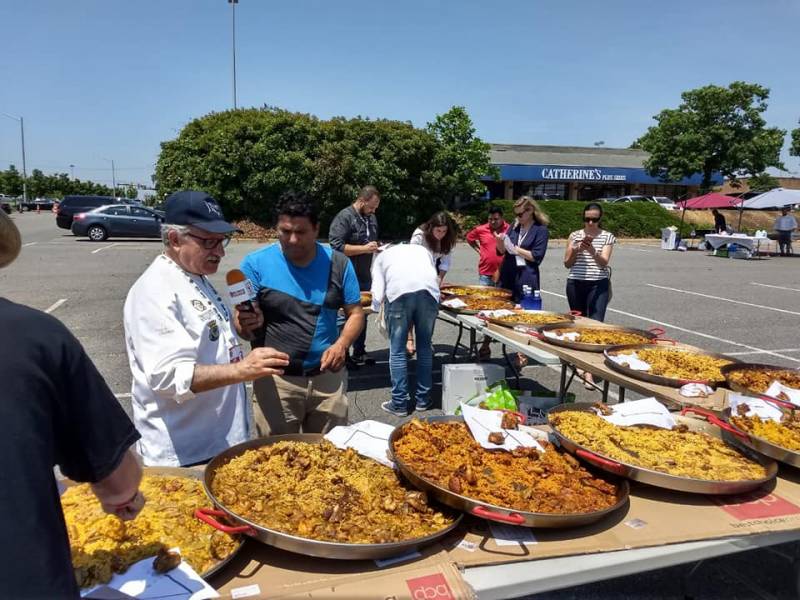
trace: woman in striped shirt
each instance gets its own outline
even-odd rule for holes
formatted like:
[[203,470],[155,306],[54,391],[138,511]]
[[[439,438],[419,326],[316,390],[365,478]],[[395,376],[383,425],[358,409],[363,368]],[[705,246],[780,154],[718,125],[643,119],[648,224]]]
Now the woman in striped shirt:
[[565,254],[564,264],[569,270],[566,291],[568,302],[571,310],[579,311],[583,316],[603,322],[610,297],[610,270],[608,266],[616,239],[610,232],[601,229],[602,207],[596,203],[588,203],[583,210],[584,228],[570,234]]

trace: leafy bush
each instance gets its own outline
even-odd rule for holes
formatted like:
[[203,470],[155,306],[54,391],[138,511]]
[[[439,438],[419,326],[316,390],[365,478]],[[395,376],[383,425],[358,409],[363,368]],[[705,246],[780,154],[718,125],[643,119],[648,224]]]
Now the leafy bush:
[[[666,210],[655,203],[632,202],[630,203],[601,203],[603,210],[603,218],[602,227],[620,237],[641,238],[660,237],[662,228],[679,225],[680,221],[679,213],[674,213]],[[549,236],[555,239],[567,238],[571,232],[583,227],[583,208],[588,203],[581,201],[548,200],[538,202],[543,211],[550,217]],[[514,201],[506,200],[493,200],[470,208],[462,214],[460,220],[465,232],[486,220],[486,210],[491,204],[502,208],[506,221],[514,222],[513,206]]]
[[[450,197],[459,193],[467,198],[484,170],[477,154],[484,153],[485,167],[489,165],[488,146],[473,139],[471,125],[464,111],[457,111],[430,131],[400,121],[335,118],[325,121],[310,115],[267,107],[210,114],[190,122],[175,139],[163,143],[156,169],[158,194],[184,189],[203,189],[219,200],[228,218],[247,218],[263,225],[272,224],[277,200],[287,190],[305,191],[317,200],[320,212],[321,236],[326,237],[330,221],[337,212],[352,202],[363,185],[375,185],[381,193],[380,221],[382,237],[407,237],[417,225],[445,206]],[[458,180],[448,176],[444,166],[455,170],[460,164],[465,176]],[[447,129],[456,127],[460,133],[454,142]],[[460,143],[470,152],[462,158],[457,151]]]

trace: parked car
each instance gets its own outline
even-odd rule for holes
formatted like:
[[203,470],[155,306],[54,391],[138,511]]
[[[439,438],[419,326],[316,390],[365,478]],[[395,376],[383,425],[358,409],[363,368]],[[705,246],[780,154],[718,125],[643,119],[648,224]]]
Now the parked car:
[[118,204],[118,202],[115,198],[106,196],[86,196],[70,195],[64,197],[57,207],[56,216],[56,222],[58,226],[63,229],[71,229],[74,215],[80,212],[87,212],[99,207],[104,206]]
[[52,210],[57,202],[55,199],[47,198],[37,198],[26,202],[22,202],[23,209],[30,211],[43,210],[48,211]]
[[673,200],[668,197],[660,196],[652,196],[653,200],[659,204],[663,208],[667,210],[674,210],[677,208]]
[[617,203],[638,202],[655,202],[652,197],[648,196],[640,195],[628,195],[609,200],[609,202]]
[[74,215],[71,227],[72,232],[77,236],[86,236],[93,241],[102,241],[112,237],[141,237],[156,238],[160,237],[161,225],[164,221],[164,216],[150,209],[128,204],[114,204],[94,209],[88,212],[80,212]]
[[10,202],[6,200],[0,200],[0,208],[2,208],[2,210],[8,214],[11,214],[12,210],[12,207]]

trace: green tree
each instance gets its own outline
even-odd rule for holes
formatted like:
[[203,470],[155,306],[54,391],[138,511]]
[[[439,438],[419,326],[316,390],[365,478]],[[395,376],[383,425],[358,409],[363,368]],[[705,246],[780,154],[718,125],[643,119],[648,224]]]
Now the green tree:
[[138,196],[138,191],[135,186],[131,185],[130,185],[125,188],[124,192],[124,196],[129,199],[136,199]]
[[713,173],[717,172],[733,180],[742,175],[763,173],[768,166],[783,168],[780,158],[780,152],[786,132],[778,128],[768,128],[762,115],[767,108],[768,89],[759,85],[736,81],[725,87],[710,85],[684,92],[679,108],[663,110],[653,118],[658,122],[635,142],[634,146],[645,150],[651,154],[644,166],[649,173],[666,181],[675,181],[701,172],[703,178],[701,186],[705,191],[711,189]]
[[3,172],[3,176],[0,180],[0,192],[10,196],[21,196],[23,190],[22,179],[21,175],[14,165],[12,164]]
[[[800,127],[799,127],[791,131],[791,138],[790,155],[800,157]],[[798,123],[800,124],[800,120]]]
[[380,222],[383,235],[405,236],[421,221],[440,208],[448,192],[442,184],[446,177],[435,166],[438,141],[428,130],[414,128],[411,124],[388,120],[350,119],[339,117],[324,121],[312,116],[266,106],[262,108],[210,114],[188,123],[175,140],[164,142],[156,167],[155,179],[159,198],[178,189],[203,189],[219,200],[229,218],[245,217],[264,223],[272,222],[276,201],[284,192],[291,189],[309,192],[318,201],[323,238],[327,233],[329,220],[342,208],[353,201],[359,189],[365,185],[375,185],[381,192]]
[[765,172],[749,177],[747,181],[748,186],[751,191],[767,191],[780,186],[780,182],[773,176]]
[[486,190],[480,179],[484,176],[499,178],[499,171],[490,162],[490,146],[475,135],[475,128],[465,108],[461,106],[453,106],[449,111],[436,117],[427,127],[438,143],[433,164],[433,171],[438,173],[441,178],[439,186],[448,201],[457,198],[467,199],[481,194]]

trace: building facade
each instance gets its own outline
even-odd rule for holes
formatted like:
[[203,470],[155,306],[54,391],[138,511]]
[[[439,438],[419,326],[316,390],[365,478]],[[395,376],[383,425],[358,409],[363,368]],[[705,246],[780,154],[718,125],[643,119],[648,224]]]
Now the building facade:
[[[676,200],[698,195],[702,177],[698,175],[676,182],[667,183],[649,175],[642,165],[649,155],[642,150],[595,147],[571,147],[491,144],[491,161],[500,171],[500,180],[484,179],[490,198],[514,199],[522,195],[529,195],[539,198],[586,201],[630,195],[664,196]],[[722,178],[718,177],[714,184],[722,185]]]

